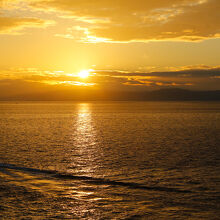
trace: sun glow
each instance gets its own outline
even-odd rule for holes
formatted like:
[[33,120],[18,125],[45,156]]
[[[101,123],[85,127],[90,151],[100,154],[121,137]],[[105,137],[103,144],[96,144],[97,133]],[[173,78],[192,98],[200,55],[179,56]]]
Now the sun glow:
[[90,72],[90,70],[83,70],[79,72],[78,75],[80,78],[87,78],[89,76]]

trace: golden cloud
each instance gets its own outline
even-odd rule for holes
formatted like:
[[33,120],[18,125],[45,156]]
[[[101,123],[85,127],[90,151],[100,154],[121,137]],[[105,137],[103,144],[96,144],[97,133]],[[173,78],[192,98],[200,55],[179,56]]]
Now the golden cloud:
[[192,67],[194,66],[190,67],[182,67],[175,71],[147,72],[130,72],[107,70],[93,70],[97,74],[92,74],[84,81],[78,77],[77,73],[66,73],[62,71],[43,71],[36,69],[31,68],[27,69],[12,69],[1,71],[0,81],[5,85],[6,82],[13,82],[10,80],[20,80],[27,83],[34,83],[48,85],[58,85],[72,88],[80,86],[90,86],[96,88],[110,89],[117,90],[128,90],[133,89],[137,90],[152,89],[163,87],[174,87],[211,90],[219,90],[220,69],[219,65],[215,67],[207,66]]
[[52,24],[52,22],[50,21],[45,21],[40,19],[34,18],[28,18],[10,17],[0,17],[0,34],[20,34],[18,31],[28,27],[47,27],[47,26]]
[[220,36],[220,0],[156,0],[152,1],[140,0],[133,1],[133,0],[78,0],[40,0],[32,3],[32,6],[45,10],[49,10],[50,9],[63,12],[76,19],[81,21],[88,25],[85,33],[88,42],[88,37],[113,41],[127,42],[134,41],[163,40],[176,40],[195,41],[212,38],[216,38]]
[[[19,6],[22,1],[20,0],[0,0],[0,9],[2,9],[1,13],[0,14],[0,34],[21,34],[21,32],[18,32],[25,28],[30,27],[30,28],[35,27],[33,28],[40,27],[46,27],[54,23],[54,21],[45,20],[38,18],[30,17],[16,16],[12,16],[12,14],[17,11],[16,10],[20,8]],[[22,10],[22,6],[21,4],[21,8]]]

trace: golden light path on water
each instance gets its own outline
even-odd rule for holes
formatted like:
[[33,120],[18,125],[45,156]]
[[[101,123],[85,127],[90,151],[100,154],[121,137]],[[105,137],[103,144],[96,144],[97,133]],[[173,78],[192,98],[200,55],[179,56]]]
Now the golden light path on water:
[[91,103],[79,103],[77,107],[77,115],[74,135],[75,145],[74,147],[75,155],[78,154],[77,159],[77,164],[79,174],[88,175],[94,176],[92,175],[94,174],[96,169],[99,165],[96,161],[98,152],[100,149],[97,148],[97,134],[95,129],[93,120],[92,118]]
[[[92,117],[91,103],[78,103],[77,106],[77,110],[76,119],[74,127],[74,144],[72,154],[72,164],[73,169],[76,173],[76,175],[95,177],[99,168],[100,164],[99,160],[101,154],[99,146],[97,139],[97,135],[96,131]],[[71,186],[66,189],[66,193],[67,197],[71,198],[76,199],[92,202],[102,199],[100,196],[96,195],[94,190],[94,186],[87,183],[82,182],[79,184]],[[80,212],[88,212],[88,206],[78,207],[77,212],[74,208],[71,210],[73,213]]]

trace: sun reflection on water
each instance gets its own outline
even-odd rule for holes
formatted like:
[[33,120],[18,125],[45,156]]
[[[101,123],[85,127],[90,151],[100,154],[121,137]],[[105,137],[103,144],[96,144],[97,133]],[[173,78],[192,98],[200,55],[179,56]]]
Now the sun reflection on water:
[[[88,138],[87,133],[93,131],[91,123],[91,114],[90,107],[88,103],[80,103],[78,106],[77,120],[77,124],[76,129],[77,129],[78,141],[81,141],[82,137],[84,140]],[[84,136],[85,135],[87,136]]]
[[79,174],[93,176],[93,173],[94,175],[96,169],[99,165],[96,160],[97,154],[97,137],[96,132],[92,118],[91,104],[89,103],[79,103],[78,105],[77,114],[74,137],[74,142],[75,144],[74,149],[74,153],[75,157],[73,159],[74,166],[76,166],[76,172]]
[[96,135],[92,120],[90,105],[89,103],[80,103],[78,106],[77,120],[76,129],[76,140],[78,145],[83,146],[90,146],[95,144],[95,139]]

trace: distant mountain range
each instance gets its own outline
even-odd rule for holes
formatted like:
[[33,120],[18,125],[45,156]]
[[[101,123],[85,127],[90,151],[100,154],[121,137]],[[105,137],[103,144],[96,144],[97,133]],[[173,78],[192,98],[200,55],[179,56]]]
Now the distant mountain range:
[[188,90],[177,88],[173,89],[162,89],[145,93],[144,99],[149,100],[170,100],[179,101],[177,100],[186,101],[200,100],[203,101],[215,101],[219,100],[220,102],[220,90],[214,91],[196,91]]
[[166,88],[168,89],[163,89],[151,91],[135,91],[137,92],[131,91],[117,91],[95,90],[84,90],[74,91],[70,90],[60,91],[53,91],[42,93],[30,93],[13,96],[4,97],[6,96],[0,96],[0,100],[5,101],[65,101],[133,101],[192,101],[220,101],[220,90],[212,91],[196,91],[188,90],[177,88]]

